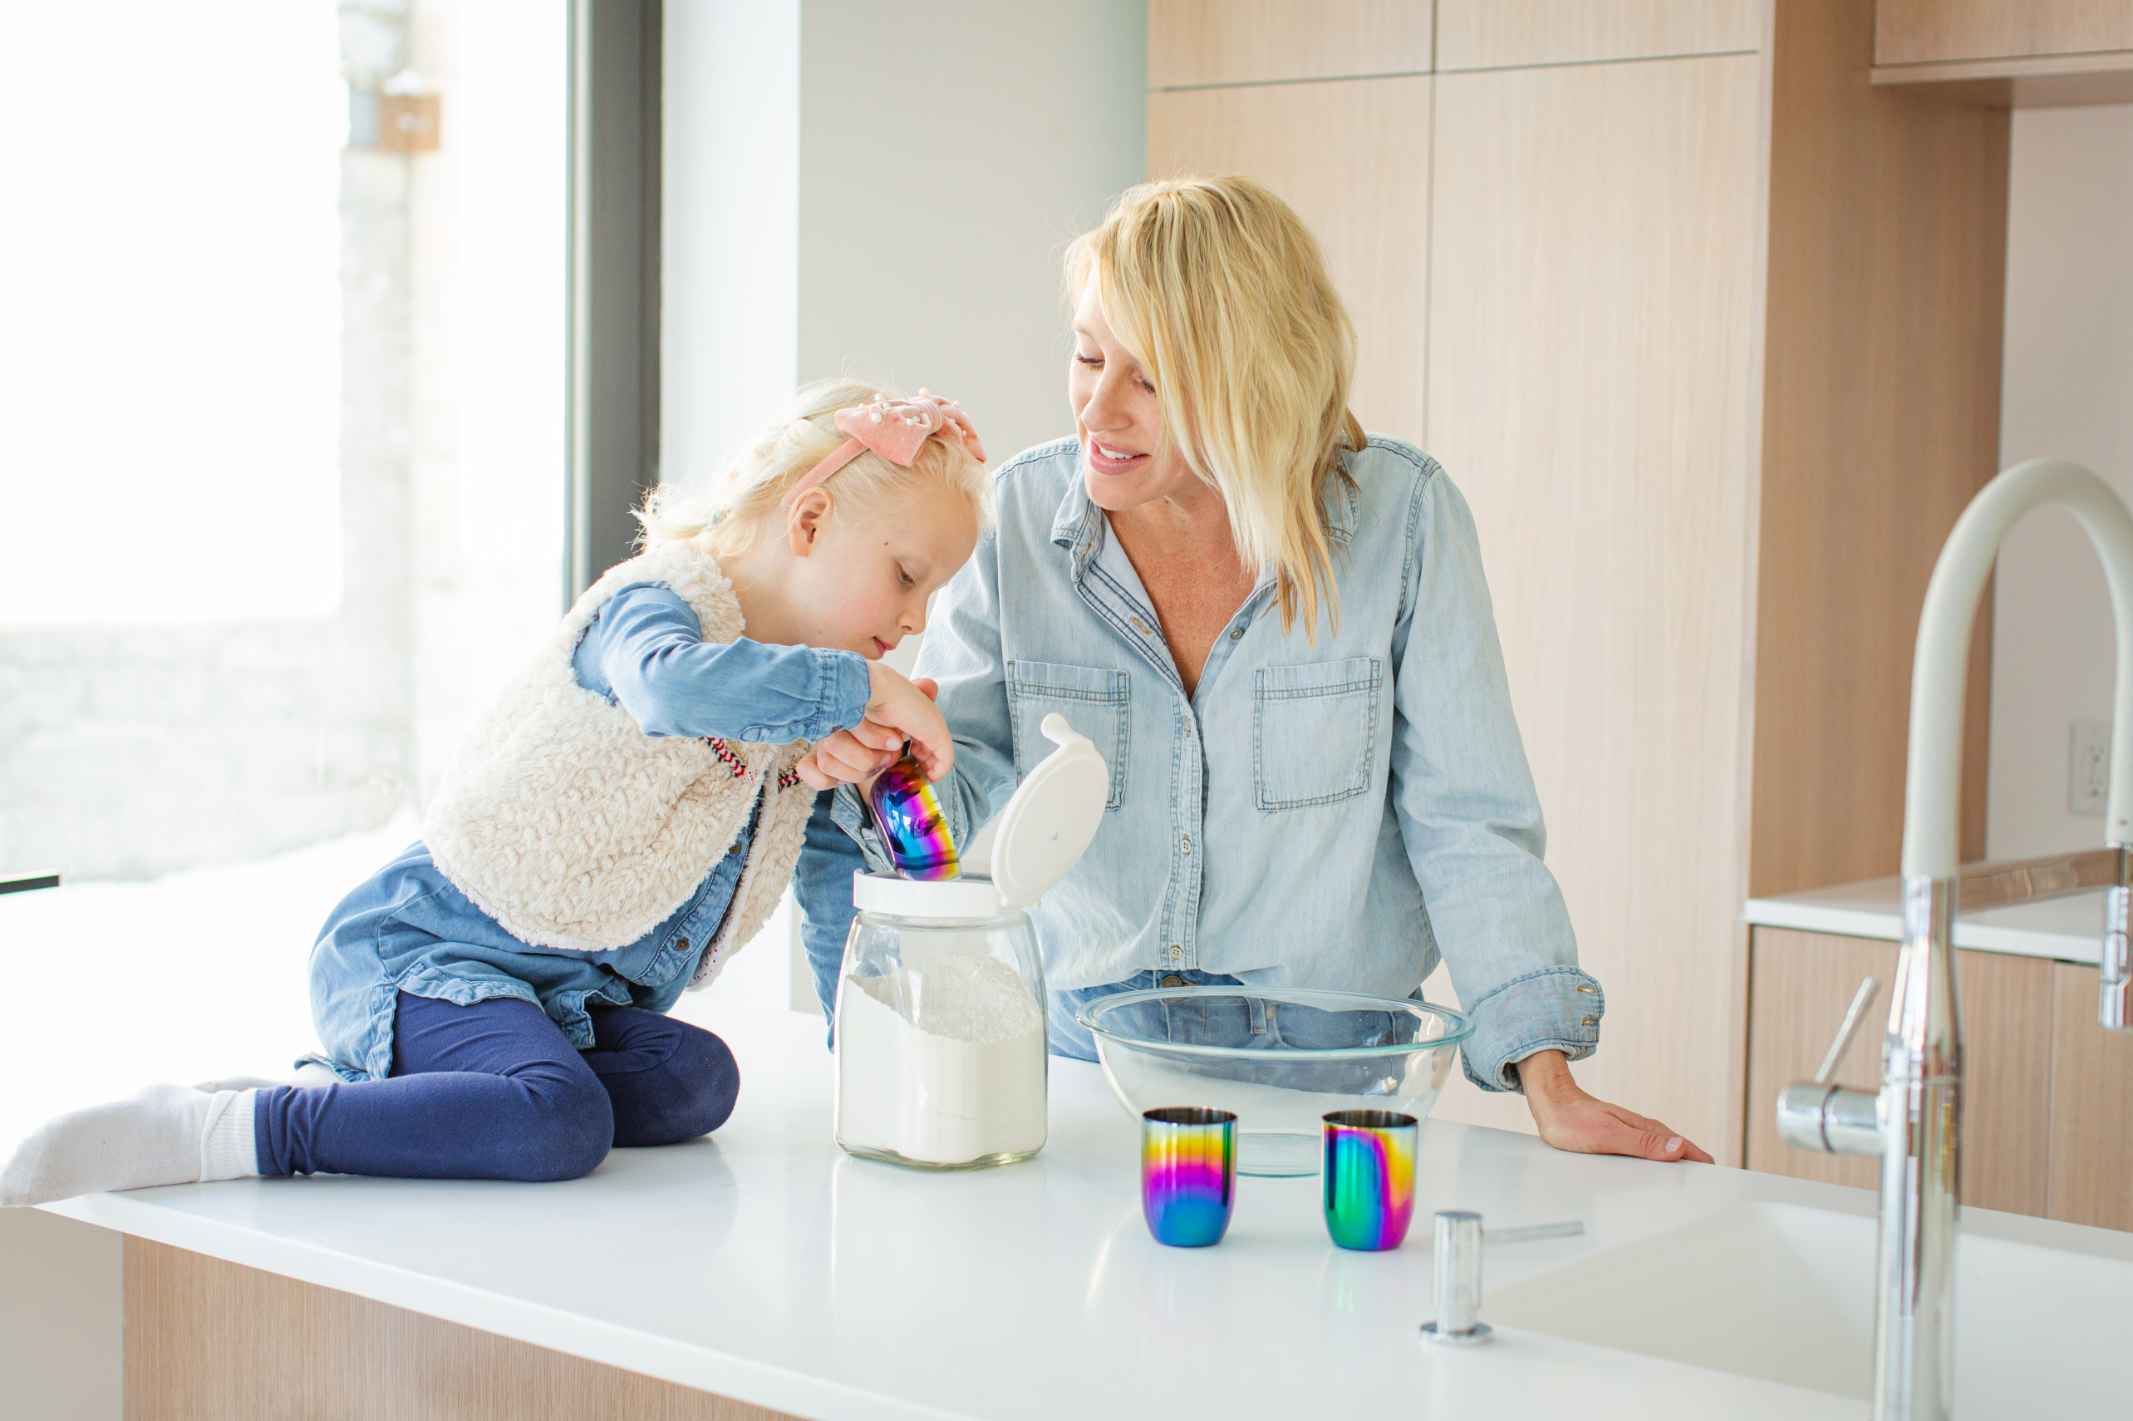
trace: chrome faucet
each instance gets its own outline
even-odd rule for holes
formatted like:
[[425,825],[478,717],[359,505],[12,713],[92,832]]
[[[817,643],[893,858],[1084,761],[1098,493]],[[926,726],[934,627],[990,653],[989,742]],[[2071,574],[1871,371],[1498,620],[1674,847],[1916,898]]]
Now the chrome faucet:
[[[1962,1134],[1963,1048],[1952,927],[1958,911],[2107,890],[2100,971],[2100,1024],[2126,1031],[2133,980],[2127,941],[2133,814],[2133,514],[2104,481],[2084,467],[2062,460],[2031,460],[2001,473],[1976,495],[1945,543],[1928,586],[1914,656],[1902,863],[1902,936],[1877,1093],[1829,1084],[1836,1063],[1876,986],[1870,977],[1862,986],[1815,1080],[1787,1087],[1776,1104],[1779,1135],[1794,1147],[1881,1159],[1874,1388],[1876,1421],[1945,1421],[1952,1405],[1954,1253]],[[2006,531],[2029,510],[2047,504],[2065,507],[2083,523],[2104,565],[2115,614],[2117,664],[2104,849],[2017,862],[1958,867],[1956,817],[1964,685],[1972,620],[1980,593]]]

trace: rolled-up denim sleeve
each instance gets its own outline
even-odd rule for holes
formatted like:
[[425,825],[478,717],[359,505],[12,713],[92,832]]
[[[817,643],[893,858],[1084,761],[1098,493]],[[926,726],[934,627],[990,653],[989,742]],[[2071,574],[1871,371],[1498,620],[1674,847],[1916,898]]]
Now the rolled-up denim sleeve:
[[1517,1062],[1541,1050],[1558,1050],[1574,1061],[1593,1054],[1605,1003],[1598,983],[1579,968],[1574,933],[1560,888],[1544,861],[1544,820],[1517,728],[1472,514],[1447,475],[1432,464],[1418,484],[1410,506],[1405,584],[1410,589],[1396,633],[1391,790],[1409,859],[1423,892],[1427,922],[1474,1032],[1464,1048],[1464,1069],[1477,1086],[1492,1091],[1518,1091]]

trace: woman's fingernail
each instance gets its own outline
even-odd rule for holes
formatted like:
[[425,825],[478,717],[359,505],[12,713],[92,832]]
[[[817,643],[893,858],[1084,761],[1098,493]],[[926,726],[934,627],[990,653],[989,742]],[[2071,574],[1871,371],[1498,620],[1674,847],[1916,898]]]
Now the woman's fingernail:
[[1674,1153],[1681,1148],[1683,1142],[1680,1136],[1668,1137],[1663,1148],[1665,1153]]

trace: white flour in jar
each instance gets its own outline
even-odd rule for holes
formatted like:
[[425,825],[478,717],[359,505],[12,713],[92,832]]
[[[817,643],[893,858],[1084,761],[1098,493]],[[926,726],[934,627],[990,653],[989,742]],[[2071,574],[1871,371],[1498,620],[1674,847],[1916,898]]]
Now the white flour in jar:
[[1045,1033],[1042,1012],[1015,970],[989,957],[973,954],[937,959],[920,970],[901,968],[885,975],[846,980],[838,1025],[838,1138],[846,1148],[885,1151],[922,1163],[959,1164],[996,1154],[1035,1152],[1046,1137]]

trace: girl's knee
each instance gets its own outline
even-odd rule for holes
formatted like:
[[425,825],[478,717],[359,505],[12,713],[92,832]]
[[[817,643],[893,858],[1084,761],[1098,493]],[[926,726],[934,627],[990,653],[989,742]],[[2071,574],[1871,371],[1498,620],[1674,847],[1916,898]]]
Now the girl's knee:
[[562,1081],[521,1082],[530,1086],[533,1108],[517,1141],[516,1164],[509,1177],[529,1182],[552,1182],[580,1178],[592,1172],[606,1157],[615,1140],[614,1110],[606,1092],[589,1071],[578,1071]]
[[712,1133],[729,1119],[738,1097],[739,1075],[737,1063],[729,1047],[717,1036],[701,1029],[685,1028],[665,1069],[685,1101],[677,1132],[681,1138],[693,1138]]
[[695,1135],[711,1134],[726,1122],[736,1105],[739,1086],[738,1065],[731,1051],[719,1037],[708,1032],[692,1032],[683,1049],[686,1053],[685,1078],[691,1086],[691,1102],[694,1109],[691,1123]]

